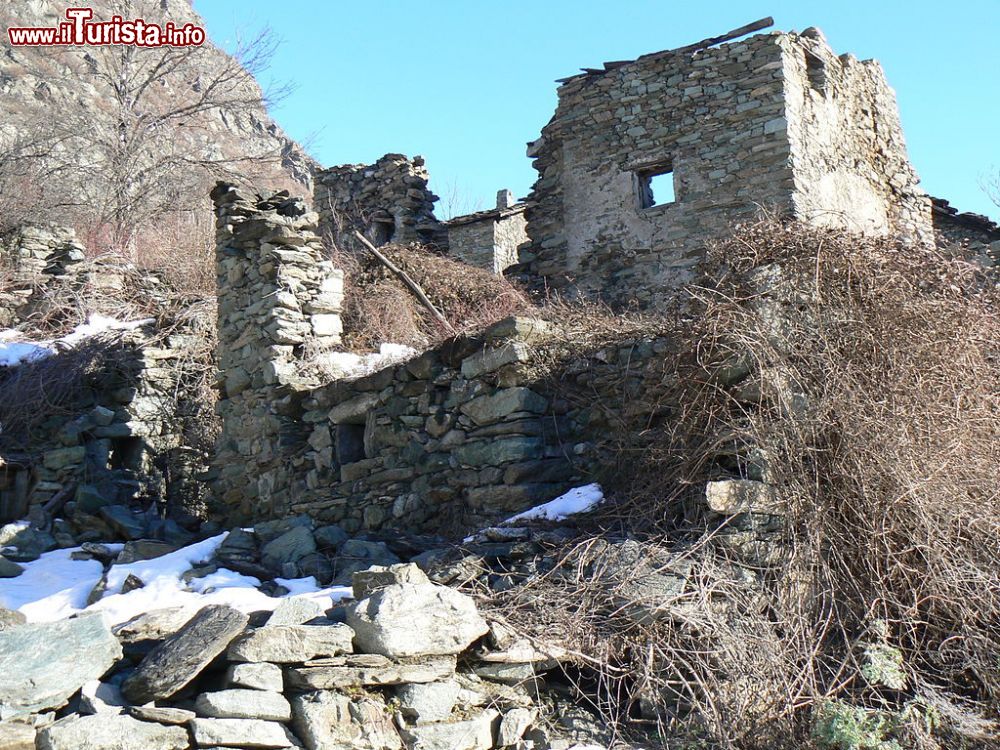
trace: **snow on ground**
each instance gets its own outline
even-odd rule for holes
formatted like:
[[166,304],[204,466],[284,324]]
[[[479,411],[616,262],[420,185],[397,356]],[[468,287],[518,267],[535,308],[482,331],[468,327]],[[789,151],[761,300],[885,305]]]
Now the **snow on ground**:
[[[524,529],[509,528],[514,523],[533,520],[560,521],[570,516],[588,511],[597,506],[604,498],[603,491],[599,484],[594,483],[572,489],[551,501],[524,511],[503,521],[495,527],[490,528],[491,537],[495,539],[516,538]],[[483,538],[483,531],[464,538],[463,543],[469,543]]]
[[569,516],[590,510],[603,500],[604,496],[599,484],[593,483],[584,486],[572,489],[553,500],[530,509],[505,520],[501,525],[509,525],[518,521],[537,520],[560,521]]
[[417,355],[417,350],[405,345],[390,343],[382,343],[379,352],[360,355],[348,352],[331,352],[323,354],[320,363],[324,366],[336,370],[343,377],[355,378],[378,371],[387,367],[407,360]]
[[60,346],[67,348],[75,346],[93,336],[112,330],[122,331],[135,329],[152,322],[152,319],[125,322],[101,315],[91,314],[86,322],[76,326],[72,332],[61,338],[31,342],[17,341],[23,334],[13,329],[0,330],[0,366],[12,367],[26,362],[45,358],[57,352]]
[[[102,598],[88,607],[85,600],[101,578],[102,564],[94,560],[71,560],[71,554],[79,548],[58,550],[44,554],[36,561],[23,564],[24,572],[16,578],[0,579],[0,606],[21,611],[31,623],[62,619],[82,610],[103,612],[111,625],[123,623],[144,612],[176,606],[189,606],[193,612],[209,604],[227,604],[245,612],[274,609],[282,597],[271,597],[258,590],[259,580],[224,568],[189,583],[183,581],[182,574],[212,556],[225,537],[224,533],[154,559],[112,566],[108,573],[107,588]],[[317,600],[326,608],[351,595],[351,587],[320,588],[313,577],[299,579],[275,579],[289,590],[287,597],[299,597]],[[146,585],[127,593],[121,593],[122,585],[129,574],[137,575]],[[107,544],[112,551],[120,551],[122,544]]]

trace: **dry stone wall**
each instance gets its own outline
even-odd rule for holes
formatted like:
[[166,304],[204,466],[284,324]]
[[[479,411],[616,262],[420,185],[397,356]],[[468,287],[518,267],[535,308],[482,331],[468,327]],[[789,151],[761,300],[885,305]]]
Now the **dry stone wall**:
[[[931,241],[929,203],[919,189],[906,156],[893,96],[877,64],[836,57],[818,34],[770,33],[696,52],[666,51],[568,78],[560,88],[556,113],[529,150],[539,177],[529,198],[528,231],[532,241],[517,271],[537,286],[601,296],[615,303],[651,305],[689,278],[707,240],[726,236],[733,223],[763,208],[807,220]],[[655,179],[672,181],[673,195],[658,196],[650,189]]]
[[341,249],[355,249],[358,244],[352,233],[358,230],[377,246],[391,241],[397,243],[417,243],[446,246],[447,238],[443,228],[434,216],[433,207],[438,198],[428,189],[428,173],[420,156],[410,159],[400,154],[387,154],[371,165],[357,164],[338,166],[316,171],[313,200],[320,217],[320,232]]
[[316,232],[319,216],[306,210],[304,203],[283,192],[266,199],[239,192],[235,187],[221,182],[213,191],[217,221],[219,412],[224,422],[211,479],[216,500],[225,508],[224,515],[239,518],[259,517],[288,503],[287,463],[284,448],[297,429],[293,407],[296,394],[305,386],[301,369],[309,350],[326,350],[339,344],[342,328],[339,314],[343,296],[343,274],[323,258],[323,247]]
[[[198,347],[198,332],[182,324],[164,335],[148,320],[142,327],[49,344],[50,356],[0,368],[0,387],[6,400],[27,399],[23,406],[32,414],[15,414],[18,404],[6,403],[4,424],[0,428],[0,523],[28,517],[45,527],[47,514],[74,507],[81,519],[103,508],[139,500],[162,511],[198,509],[204,498],[197,476],[206,467],[191,435],[200,417],[198,408],[183,397],[196,367],[190,366],[190,356]],[[139,275],[133,267],[106,260],[84,260],[84,248],[70,228],[54,226],[23,226],[2,241],[3,258],[8,267],[10,281],[0,294],[0,325],[27,327],[34,318],[51,316],[54,304],[64,316],[71,299],[87,297],[96,290],[115,292],[136,281],[147,286],[143,294],[158,295],[159,279]]]
[[[330,316],[339,307],[339,275],[319,258],[313,218],[296,207],[288,217],[288,199],[251,200],[227,185],[214,192],[219,225],[220,384],[223,428],[212,478],[218,514],[231,522],[304,513],[324,523],[338,523],[347,533],[388,528],[444,533],[469,531],[554,497],[598,470],[600,451],[593,447],[628,415],[643,414],[644,394],[654,394],[666,342],[622,341],[609,349],[571,355],[557,329],[538,321],[514,318],[498,323],[476,337],[457,337],[408,361],[361,376],[322,384],[306,378],[307,340],[310,335],[309,311]],[[316,291],[326,288],[323,305],[316,307]]]
[[809,29],[800,35],[783,34],[776,38],[783,52],[782,61],[785,88],[787,137],[790,143],[794,181],[793,203],[795,216],[807,222],[875,235],[897,235],[933,245],[930,198],[917,186],[919,179],[908,159],[895,97],[877,60],[860,61],[851,54],[837,56],[817,29]]
[[528,243],[527,226],[525,215],[526,203],[514,203],[511,191],[501,189],[498,193],[496,208],[454,218],[447,222],[449,255],[464,262],[499,274],[518,261],[519,248]]

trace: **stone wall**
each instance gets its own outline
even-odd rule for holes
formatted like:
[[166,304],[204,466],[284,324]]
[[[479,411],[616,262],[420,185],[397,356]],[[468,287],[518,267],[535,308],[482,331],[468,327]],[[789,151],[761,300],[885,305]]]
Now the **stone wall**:
[[358,244],[352,233],[358,230],[377,246],[390,242],[430,244],[445,247],[447,240],[446,235],[433,213],[433,207],[438,198],[428,188],[428,173],[420,156],[410,159],[400,154],[387,154],[371,165],[357,164],[338,166],[316,171],[313,200],[320,217],[320,233],[342,248],[355,248]]
[[[770,33],[696,52],[660,52],[564,79],[555,115],[528,150],[538,174],[527,215],[531,246],[522,254],[519,272],[536,285],[597,295],[619,304],[650,305],[689,278],[707,240],[724,237],[735,222],[763,208],[801,218],[884,232],[900,232],[924,241],[929,240],[929,204],[915,186],[916,178],[906,158],[893,97],[877,64],[836,57],[818,35]],[[673,199],[653,206],[650,182],[656,176],[673,182]]]
[[337,346],[342,330],[339,314],[343,296],[343,274],[323,258],[323,246],[316,232],[319,216],[307,211],[302,201],[283,192],[266,199],[240,192],[235,187],[221,183],[213,190],[217,225],[219,412],[224,422],[211,478],[214,496],[224,515],[242,519],[267,515],[272,507],[288,505],[284,445],[297,428],[290,410],[297,391],[310,384],[301,368],[311,353]]
[[[630,414],[647,419],[653,410],[643,399],[656,390],[666,342],[624,340],[605,350],[574,352],[551,324],[511,317],[476,336],[455,338],[408,361],[357,377],[322,384],[307,376],[309,365],[309,311],[333,316],[340,303],[340,277],[318,254],[314,218],[288,199],[252,200],[228,186],[220,186],[213,195],[218,215],[220,411],[224,424],[211,479],[218,515],[234,522],[301,513],[325,523],[339,523],[346,532],[387,528],[443,533],[466,532],[554,497],[599,470],[601,451],[593,448]],[[327,288],[324,305],[316,307],[316,290]]]
[[[48,345],[52,353],[43,359],[0,369],[0,386],[8,399],[24,393],[38,412],[5,423],[0,431],[0,522],[29,517],[44,525],[44,507],[57,511],[68,504],[76,506],[81,518],[104,507],[139,500],[160,510],[188,511],[204,501],[197,474],[206,468],[189,431],[199,418],[198,408],[184,402],[198,335],[189,325],[177,325],[171,334],[162,334],[150,320],[140,327],[56,340]],[[0,242],[12,282],[0,292],[0,325],[29,327],[34,319],[52,317],[54,304],[63,317],[75,298],[93,307],[98,290],[115,294],[129,284],[144,283],[147,296],[162,293],[159,280],[141,275],[131,266],[107,260],[84,260],[84,248],[69,228],[54,226],[22,226]]]
[[449,253],[452,257],[474,266],[499,274],[518,261],[518,249],[529,241],[525,213],[528,204],[515,202],[509,190],[502,190],[498,192],[496,208],[454,218],[447,222]]
[[877,60],[860,61],[851,54],[837,56],[817,29],[809,29],[800,35],[783,34],[776,38],[783,52],[787,128],[794,178],[793,207],[795,216],[807,222],[875,235],[900,235],[928,244],[933,244],[929,197],[917,186],[919,179],[908,159],[895,97]]

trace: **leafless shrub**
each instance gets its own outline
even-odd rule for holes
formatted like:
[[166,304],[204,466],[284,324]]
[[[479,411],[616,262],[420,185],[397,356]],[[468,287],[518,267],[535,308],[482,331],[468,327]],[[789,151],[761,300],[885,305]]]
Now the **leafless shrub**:
[[[413,297],[402,282],[372,256],[332,249],[333,264],[345,272],[345,307],[343,316],[348,348],[368,350],[386,342],[400,343],[420,348],[430,346],[455,334],[441,326]],[[508,280],[426,249],[412,245],[387,245],[379,250],[417,282],[458,333],[471,333],[512,314],[532,309],[527,297]]]
[[[594,520],[603,529],[647,529],[654,548],[693,563],[683,595],[653,624],[636,623],[610,586],[570,549],[554,572],[504,595],[497,605],[526,630],[559,635],[582,655],[590,682],[599,686],[596,708],[620,731],[653,723],[661,738],[679,737],[728,748],[872,747],[907,748],[996,747],[1000,680],[1000,502],[1000,325],[996,282],[969,265],[908,245],[763,220],[714,248],[676,333],[682,344],[665,368],[673,383],[661,396],[672,417],[652,427],[652,438],[626,456],[628,468],[611,487],[616,501]],[[756,476],[762,462],[766,480],[777,487],[788,506],[785,524],[762,549],[774,554],[756,562],[722,539],[741,530],[706,514],[700,501],[706,480],[725,476]],[[858,741],[817,733],[816,718],[831,704],[885,720],[877,731],[858,725]],[[898,683],[889,688],[867,672],[861,648],[875,628],[887,650],[900,656]]]

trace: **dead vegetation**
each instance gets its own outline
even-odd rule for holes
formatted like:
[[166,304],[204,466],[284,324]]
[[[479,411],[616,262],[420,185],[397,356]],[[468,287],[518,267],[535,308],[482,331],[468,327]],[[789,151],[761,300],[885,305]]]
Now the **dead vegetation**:
[[[109,255],[87,261],[68,275],[36,281],[27,303],[17,310],[23,340],[52,342],[55,354],[0,371],[0,444],[5,450],[26,451],[57,422],[78,413],[80,404],[93,399],[96,393],[113,390],[108,384],[118,383],[120,387],[133,386],[143,367],[141,349],[172,349],[177,356],[157,361],[156,366],[171,368],[173,385],[170,402],[163,406],[163,420],[180,419],[185,429],[186,449],[206,454],[212,450],[220,425],[214,411],[215,347],[214,298],[180,291],[163,278]],[[96,314],[122,321],[150,321],[137,331],[109,331],[65,345],[58,340]]]
[[451,325],[454,331],[446,329],[428,312],[397,277],[369,253],[344,251],[334,248],[331,252],[334,266],[345,271],[345,306],[342,316],[346,334],[344,343],[348,349],[366,351],[378,348],[379,344],[389,342],[420,348],[430,347],[457,333],[471,333],[511,315],[532,308],[527,298],[511,281],[416,245],[389,245],[378,248],[380,252],[414,280]]
[[[565,552],[556,569],[496,598],[496,607],[537,635],[559,637],[582,657],[575,675],[609,724],[623,735],[643,728],[684,748],[996,748],[1000,681],[1000,369],[1000,300],[994,280],[968,264],[907,245],[762,220],[711,251],[702,283],[689,289],[689,305],[676,318],[677,354],[664,363],[663,391],[653,398],[668,418],[646,420],[641,444],[633,439],[637,421],[623,420],[611,473],[614,502],[597,517],[594,537]],[[746,514],[725,518],[706,512],[704,483],[723,477],[762,479],[777,488],[786,509],[783,517]],[[638,538],[644,559],[610,575],[600,564],[603,540],[625,533]],[[686,570],[683,589],[662,588],[637,614],[636,584],[678,569]]]

